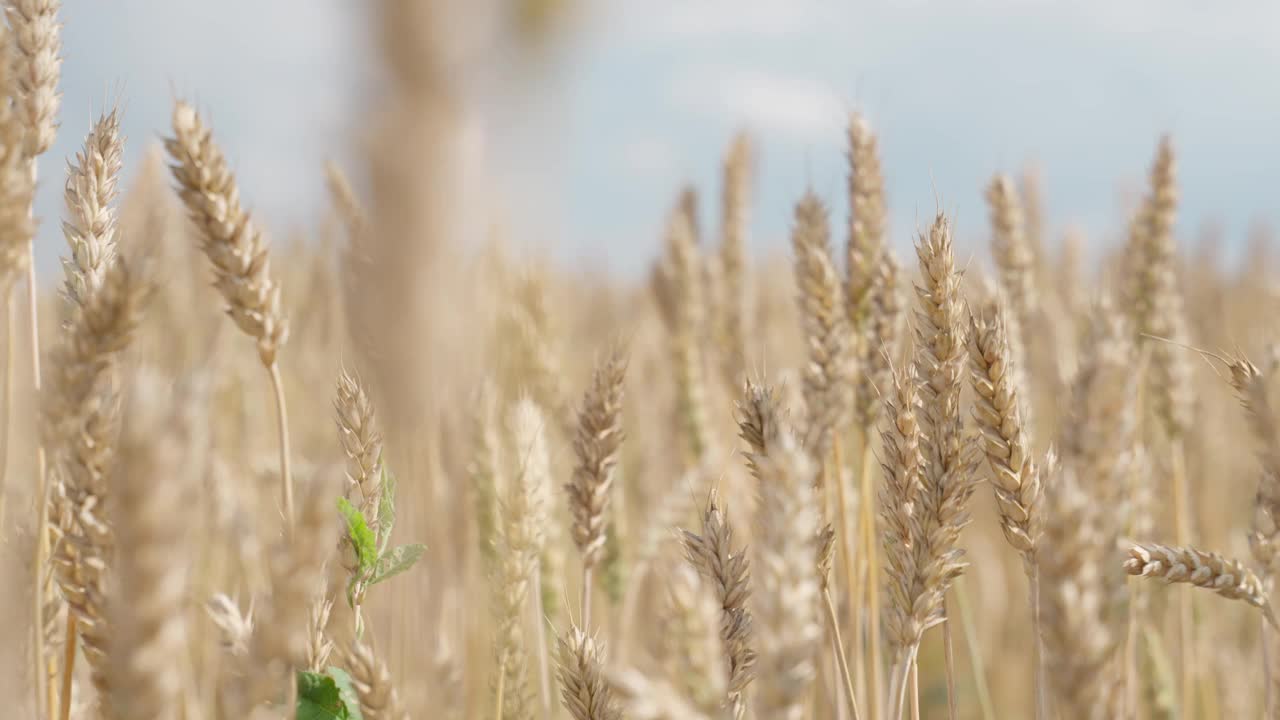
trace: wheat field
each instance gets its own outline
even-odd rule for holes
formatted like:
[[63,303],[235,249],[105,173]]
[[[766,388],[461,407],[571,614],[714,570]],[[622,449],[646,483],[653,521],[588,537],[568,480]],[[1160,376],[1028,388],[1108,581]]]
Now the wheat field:
[[[892,227],[875,116],[856,110],[846,118],[846,185],[831,196],[794,186],[788,242],[762,258],[750,252],[760,150],[749,132],[723,138],[722,176],[713,187],[675,187],[646,279],[581,273],[545,254],[520,252],[501,232],[479,248],[453,241],[452,151],[463,130],[438,27],[444,3],[383,0],[373,9],[388,101],[370,110],[358,168],[332,163],[311,170],[330,193],[320,238],[282,243],[254,216],[219,137],[216,110],[178,96],[161,136],[127,140],[151,148],[123,186],[122,102],[98,114],[74,157],[51,157],[53,138],[72,127],[59,86],[63,14],[58,0],[8,0],[0,63],[0,281],[5,353],[0,418],[0,617],[4,617],[0,689],[9,718],[381,720],[385,719],[772,720],[1280,718],[1280,649],[1271,595],[1280,560],[1280,423],[1271,405],[1279,357],[1272,247],[1257,241],[1239,272],[1183,249],[1176,136],[1151,137],[1146,182],[1107,253],[1085,253],[1079,237],[1048,226],[1039,176],[1016,165],[989,180],[982,258],[957,250],[955,214],[940,204],[911,229]],[[39,225],[62,227],[61,273],[35,272]],[[32,213],[37,183],[64,184],[65,210],[55,218]],[[521,31],[535,37],[558,3],[520,3]]]

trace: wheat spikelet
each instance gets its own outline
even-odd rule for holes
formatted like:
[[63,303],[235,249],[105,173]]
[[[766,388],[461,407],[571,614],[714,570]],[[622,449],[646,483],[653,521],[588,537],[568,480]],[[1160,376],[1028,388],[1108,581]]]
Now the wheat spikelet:
[[1023,327],[1029,326],[1032,317],[1039,305],[1035,279],[1035,257],[1029,241],[1022,208],[1013,182],[1006,175],[997,175],[987,187],[986,196],[989,208],[992,231],[991,249],[999,271],[1001,288]]
[[382,436],[377,424],[373,404],[360,378],[344,370],[339,375],[334,403],[338,432],[347,462],[348,496],[352,488],[359,492],[357,505],[371,529],[377,534],[379,526],[379,509],[382,493]]
[[495,548],[498,529],[497,524],[498,502],[507,486],[503,472],[505,459],[498,431],[499,423],[495,397],[496,389],[488,382],[481,387],[475,404],[471,425],[472,446],[470,462],[468,466],[469,484],[473,497],[477,538],[482,558],[486,564],[486,569],[492,571],[492,564],[496,558]]
[[735,708],[744,707],[742,697],[754,676],[757,657],[753,645],[753,623],[748,601],[751,593],[750,562],[744,548],[733,548],[733,531],[727,516],[720,507],[716,493],[711,491],[702,518],[700,535],[686,530],[682,532],[685,554],[693,568],[711,584],[720,606],[721,617],[719,623],[720,637],[728,667],[728,701]]
[[576,625],[572,625],[558,641],[558,673],[560,681],[562,703],[574,720],[618,720],[622,717],[616,702],[603,674],[604,650],[594,637],[581,630]]
[[815,655],[820,645],[819,588],[813,558],[813,536],[819,518],[813,488],[816,468],[786,435],[761,463],[761,505],[756,565],[757,592],[753,593],[753,616],[759,624],[759,659],[757,663],[756,714],[761,717],[795,720],[803,717],[805,701],[815,673]]
[[1181,548],[1149,543],[1141,543],[1132,545],[1123,564],[1124,571],[1130,575],[1162,579],[1167,584],[1186,583],[1210,590],[1229,599],[1240,600],[1260,609],[1265,619],[1274,627],[1276,622],[1267,594],[1257,576],[1240,562],[1194,548]]
[[704,584],[698,572],[686,564],[675,565],[668,580],[667,611],[662,621],[664,654],[668,667],[668,676],[674,680],[681,693],[703,712],[714,715],[726,702],[729,678],[727,657],[723,649],[720,634],[722,615],[721,605],[712,594],[712,588]]
[[881,254],[876,272],[875,293],[872,299],[873,306],[864,335],[856,394],[855,417],[857,424],[869,433],[878,424],[883,404],[882,392],[891,382],[891,363],[901,332],[902,300],[899,288],[899,264],[891,252],[886,248]]
[[58,90],[62,60],[61,55],[60,23],[57,16],[61,3],[57,0],[9,0],[6,4],[7,17],[18,50],[16,67],[17,77],[17,92],[13,95],[16,107],[28,129],[25,144],[27,156],[33,158],[46,152],[52,145],[58,126],[57,116],[60,108],[61,96]]
[[1258,446],[1256,452],[1261,471],[1255,499],[1250,538],[1251,551],[1262,570],[1264,579],[1270,579],[1280,567],[1280,436],[1276,419],[1269,400],[1267,376],[1244,356],[1228,359],[1229,379],[1247,413],[1250,429]]
[[200,235],[202,248],[213,267],[216,287],[225,300],[227,313],[241,330],[255,339],[262,364],[270,368],[287,338],[289,325],[281,307],[279,288],[271,277],[268,250],[261,233],[241,206],[238,187],[221,151],[213,141],[212,134],[195,110],[184,102],[175,103],[172,120],[173,137],[165,139],[165,146],[173,162],[171,170],[177,184],[177,191]]
[[123,141],[120,132],[118,111],[114,109],[100,117],[87,137],[83,149],[69,166],[64,195],[67,217],[63,224],[63,232],[70,249],[70,257],[63,260],[66,279],[63,290],[74,305],[84,304],[87,293],[100,285],[116,251],[116,209],[112,206],[116,196]]
[[349,246],[353,249],[358,248],[363,241],[367,230],[367,220],[365,212],[351,185],[350,181],[338,165],[330,161],[325,163],[324,168],[327,191],[347,231]]
[[888,637],[894,649],[894,655],[900,662],[906,651],[923,635],[928,617],[920,617],[918,611],[927,609],[927,605],[916,601],[922,589],[915,586],[917,575],[916,558],[912,551],[915,534],[916,499],[921,492],[925,461],[922,448],[922,435],[918,416],[920,412],[919,383],[912,366],[908,365],[895,372],[892,394],[886,397],[886,428],[882,431],[884,484],[881,491],[880,512],[884,528],[883,539],[887,561],[886,584],[889,601],[885,616]]
[[141,374],[131,382],[112,478],[111,522],[120,551],[115,555],[110,610],[111,642],[109,649],[111,682],[108,704],[114,717],[179,718],[181,677],[174,659],[184,651],[186,566],[182,561],[182,546],[189,517],[183,512],[193,480],[203,469],[203,455],[208,443],[202,388],[181,390],[172,407],[167,407],[159,380]]
[[723,301],[719,329],[720,358],[725,381],[731,388],[739,381],[744,372],[744,359],[747,355],[748,321],[751,305],[747,279],[747,242],[754,156],[751,139],[743,132],[734,137],[723,164],[722,214],[721,239],[718,258],[721,272]]
[[317,597],[308,610],[308,639],[306,669],[312,672],[321,673],[328,667],[330,657],[334,648],[334,643],[326,632],[333,605],[333,599],[329,597]]
[[783,413],[772,386],[746,379],[743,389],[743,397],[737,404],[737,419],[741,438],[748,443],[750,450],[745,456],[748,467],[754,477],[759,481],[760,477],[758,463],[760,458],[767,455],[770,449],[778,442],[781,434],[789,431],[784,424]]
[[624,436],[621,426],[623,386],[627,363],[625,356],[616,350],[595,369],[591,386],[585,396],[579,418],[574,447],[577,461],[570,484],[566,485],[573,522],[572,533],[574,541],[582,554],[584,567],[590,569],[599,561],[605,538],[605,527],[615,466]]
[[1191,425],[1194,399],[1191,394],[1191,369],[1186,352],[1172,343],[1150,340],[1155,337],[1184,344],[1187,339],[1186,320],[1182,294],[1178,284],[1176,263],[1177,245],[1172,233],[1178,199],[1175,158],[1171,141],[1167,136],[1161,140],[1150,173],[1150,188],[1131,224],[1127,255],[1130,309],[1140,341],[1150,352],[1151,372],[1149,390],[1156,412],[1171,437],[1180,438]]
[[1033,560],[1039,535],[1039,512],[1040,478],[1034,460],[1027,431],[1022,420],[1021,398],[1015,382],[1003,307],[985,309],[982,317],[972,317],[973,335],[970,351],[973,362],[973,385],[975,392],[974,416],[982,436],[983,449],[991,471],[991,484],[996,497],[1005,538],[1030,564]]
[[388,668],[367,644],[356,642],[343,655],[343,667],[348,670],[359,701],[362,714],[366,720],[408,720],[410,716],[402,707]]
[[804,393],[808,414],[808,422],[804,436],[804,447],[818,458],[825,458],[834,432],[843,425],[849,412],[848,385],[852,376],[854,359],[850,345],[851,336],[848,327],[842,288],[830,256],[827,210],[815,194],[809,190],[799,201],[795,210],[792,240],[798,300],[808,349],[808,360],[804,374]]

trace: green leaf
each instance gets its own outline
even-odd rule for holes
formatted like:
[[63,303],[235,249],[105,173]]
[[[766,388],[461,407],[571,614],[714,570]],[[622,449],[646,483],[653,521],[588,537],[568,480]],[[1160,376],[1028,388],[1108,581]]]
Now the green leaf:
[[396,547],[384,553],[378,560],[370,579],[369,584],[374,585],[407,570],[421,558],[427,547],[422,544],[410,544]]
[[395,476],[389,472],[384,462],[381,471],[380,486],[381,490],[378,513],[378,519],[380,539],[379,551],[383,551],[389,541],[396,518],[395,502],[396,480]]
[[331,666],[325,671],[333,680],[338,689],[340,698],[347,708],[350,720],[364,720],[360,707],[359,700],[351,678],[347,672],[337,667]]
[[345,498],[338,498],[338,507],[345,519],[347,527],[347,532],[356,553],[361,575],[366,575],[374,565],[378,557],[376,537],[368,525],[362,513]]
[[352,718],[343,699],[334,678],[316,673],[301,671],[297,673],[298,699],[296,710],[296,720],[351,720]]

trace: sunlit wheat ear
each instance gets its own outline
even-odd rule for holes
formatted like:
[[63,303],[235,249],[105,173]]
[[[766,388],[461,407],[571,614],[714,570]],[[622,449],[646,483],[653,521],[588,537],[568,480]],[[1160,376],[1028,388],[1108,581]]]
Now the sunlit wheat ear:
[[113,108],[110,112],[100,116],[69,168],[64,194],[66,219],[63,223],[63,232],[71,253],[63,262],[66,279],[63,290],[74,306],[85,303],[87,293],[101,285],[104,275],[116,252],[116,210],[113,205],[117,192],[123,143],[121,135],[118,110]]
[[339,376],[334,404],[339,436],[347,462],[348,496],[353,488],[356,492],[357,505],[371,528],[377,533],[379,521],[378,515],[382,492],[382,438],[372,402],[360,378],[343,370]]
[[560,683],[562,704],[574,720],[618,720],[622,717],[612,689],[605,680],[603,663],[605,659],[603,646],[593,636],[572,624],[558,640],[557,664]]
[[1243,356],[1226,359],[1230,382],[1246,412],[1252,434],[1257,445],[1256,454],[1261,468],[1255,500],[1250,537],[1251,551],[1261,568],[1264,580],[1269,580],[1280,567],[1280,475],[1280,428],[1269,399],[1268,381],[1273,369],[1264,374],[1259,368]]
[[409,715],[401,703],[389,670],[385,664],[367,644],[357,643],[343,652],[343,667],[347,670],[359,700],[362,715],[367,720],[409,720]]
[[584,567],[590,569],[599,561],[605,540],[605,528],[615,467],[624,435],[621,425],[623,386],[627,364],[624,354],[616,350],[597,366],[578,416],[578,426],[574,444],[576,463],[571,480],[566,486],[573,523],[572,532],[574,541],[582,555]]
[[1240,600],[1260,609],[1265,619],[1274,627],[1277,623],[1267,594],[1257,576],[1240,562],[1194,548],[1181,548],[1149,543],[1132,545],[1123,564],[1124,571],[1131,575],[1160,579],[1167,583],[1188,583],[1214,592],[1229,599]]
[[186,559],[182,547],[191,518],[186,511],[203,466],[209,438],[203,387],[184,388],[175,394],[156,377],[136,373],[129,382],[113,478],[110,515],[119,550],[113,559],[115,575],[108,607],[112,631],[108,654],[111,680],[109,704],[116,718],[164,717],[180,704],[181,674],[174,658],[185,652]]
[[1003,317],[1004,309],[996,306],[973,318],[973,337],[970,350],[973,362],[974,416],[980,431],[1005,538],[1029,563],[1033,561],[1039,534],[1039,517],[1040,477],[1033,456],[1029,436],[1022,419],[1022,408]]
[[797,295],[808,351],[808,360],[804,376],[804,392],[808,415],[803,446],[817,458],[825,458],[834,432],[842,427],[849,415],[849,386],[855,363],[841,284],[831,259],[830,232],[826,207],[811,190],[803,196],[795,208],[792,238]]
[[179,100],[174,107],[172,121],[173,137],[164,140],[172,162],[171,171],[177,183],[177,190],[187,209],[188,215],[199,232],[202,248],[214,268],[215,286],[225,299],[227,313],[241,330],[256,340],[260,357],[264,365],[271,366],[287,338],[288,325],[281,306],[279,288],[271,276],[268,249],[260,231],[240,204],[239,189],[222,153],[199,114],[188,104]]
[[28,130],[25,145],[28,157],[33,158],[46,152],[52,145],[57,130],[61,96],[58,90],[62,63],[59,12],[61,3],[57,0],[7,0],[6,13],[18,50],[16,68],[18,80],[15,104]]
[[739,437],[748,443],[749,451],[745,456],[747,465],[753,476],[759,479],[759,458],[767,455],[770,448],[777,444],[782,433],[790,433],[780,403],[772,386],[747,379],[743,387],[743,397],[737,403],[736,417],[739,429]]
[[728,665],[728,701],[737,714],[744,704],[743,695],[754,677],[757,657],[754,647],[752,614],[748,605],[751,589],[750,560],[744,547],[734,547],[733,532],[727,515],[720,506],[717,494],[712,490],[702,516],[701,535],[686,530],[682,532],[685,554],[693,568],[710,584],[717,597],[721,613],[720,629],[721,640]]

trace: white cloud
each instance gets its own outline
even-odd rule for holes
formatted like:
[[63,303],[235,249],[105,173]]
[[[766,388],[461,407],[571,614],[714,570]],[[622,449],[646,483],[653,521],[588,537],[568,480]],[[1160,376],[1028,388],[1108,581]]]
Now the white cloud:
[[828,83],[810,77],[794,76],[757,70],[705,69],[683,74],[674,91],[677,102],[700,111],[722,116],[731,126],[744,125],[758,132],[777,135],[788,140],[805,143],[824,142],[838,142],[847,111],[845,101]]

